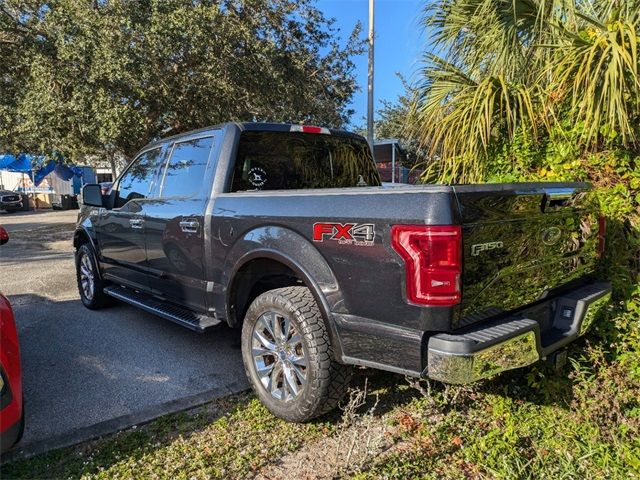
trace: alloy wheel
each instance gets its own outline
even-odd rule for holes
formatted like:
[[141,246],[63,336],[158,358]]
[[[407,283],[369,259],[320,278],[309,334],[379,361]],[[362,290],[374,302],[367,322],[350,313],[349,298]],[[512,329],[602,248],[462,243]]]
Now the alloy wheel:
[[288,402],[293,400],[301,394],[307,383],[308,366],[306,353],[302,338],[295,325],[289,318],[274,312],[265,312],[257,320],[252,333],[252,355],[255,368],[262,385],[273,397],[281,401]]
[[91,260],[87,254],[83,254],[80,260],[80,281],[82,289],[83,294],[88,301],[92,300],[94,295],[94,288],[95,282],[92,263]]

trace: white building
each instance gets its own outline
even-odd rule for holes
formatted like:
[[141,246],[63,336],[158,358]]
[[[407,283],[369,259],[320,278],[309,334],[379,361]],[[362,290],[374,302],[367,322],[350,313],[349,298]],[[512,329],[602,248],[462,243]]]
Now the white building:
[[13,191],[20,191],[40,193],[49,193],[63,195],[68,195],[73,194],[73,180],[64,181],[53,172],[46,176],[42,182],[36,187],[26,173],[10,172],[6,170],[0,170],[0,190],[2,188]]

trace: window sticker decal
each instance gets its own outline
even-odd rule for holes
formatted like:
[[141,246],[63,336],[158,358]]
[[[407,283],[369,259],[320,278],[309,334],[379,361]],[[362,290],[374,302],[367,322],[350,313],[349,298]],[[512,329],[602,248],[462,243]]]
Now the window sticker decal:
[[265,170],[260,167],[254,167],[249,170],[248,179],[251,184],[256,187],[262,187],[266,183],[267,179],[267,175]]

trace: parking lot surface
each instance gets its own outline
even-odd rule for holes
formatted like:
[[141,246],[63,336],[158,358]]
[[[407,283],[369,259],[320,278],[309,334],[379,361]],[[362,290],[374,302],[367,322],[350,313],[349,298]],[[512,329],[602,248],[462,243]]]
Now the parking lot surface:
[[21,347],[26,418],[25,436],[15,451],[4,458],[35,453],[83,441],[143,422],[164,414],[198,405],[211,399],[246,389],[247,384],[242,365],[238,334],[225,326],[201,335],[122,303],[100,311],[90,311],[83,307],[77,293],[72,242],[73,229],[77,211],[41,211],[36,213],[0,214],[0,222],[10,233],[10,242],[0,248],[0,291],[9,298],[15,313]]

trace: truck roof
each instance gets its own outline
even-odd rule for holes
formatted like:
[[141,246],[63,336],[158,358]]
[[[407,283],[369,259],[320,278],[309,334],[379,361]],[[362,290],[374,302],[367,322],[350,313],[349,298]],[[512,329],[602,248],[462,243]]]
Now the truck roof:
[[[202,132],[206,132],[213,129],[217,129],[226,127],[230,125],[234,125],[242,131],[259,131],[282,132],[290,132],[292,126],[302,124],[267,122],[228,122],[217,124],[161,138],[153,141],[144,146],[141,151],[169,141],[173,141]],[[356,138],[364,138],[357,134],[349,132],[345,130],[329,128],[331,135],[342,136]]]

